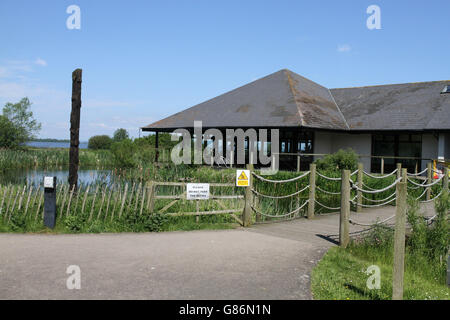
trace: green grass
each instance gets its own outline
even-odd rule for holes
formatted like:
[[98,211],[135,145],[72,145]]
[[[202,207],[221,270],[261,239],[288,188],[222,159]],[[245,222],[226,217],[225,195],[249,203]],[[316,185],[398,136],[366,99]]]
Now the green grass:
[[[352,248],[344,249],[335,247],[329,250],[313,271],[312,276],[312,291],[315,299],[324,300],[384,300],[392,298],[392,264],[385,263],[385,260],[376,254],[362,255],[359,249]],[[409,300],[450,300],[450,290],[446,284],[436,278],[430,278],[429,272],[430,266],[427,264],[422,265],[423,273],[414,268],[407,263],[404,281],[404,299]],[[367,280],[369,276],[365,272],[370,265],[376,265],[380,267],[381,273],[381,289],[377,290],[369,290],[366,285]],[[376,253],[376,248],[371,249]]]

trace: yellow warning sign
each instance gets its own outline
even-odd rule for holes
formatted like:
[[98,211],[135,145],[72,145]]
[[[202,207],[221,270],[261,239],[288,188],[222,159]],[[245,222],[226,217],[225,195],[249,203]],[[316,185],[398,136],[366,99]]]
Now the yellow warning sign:
[[249,182],[250,172],[249,170],[237,170],[236,181],[236,186],[241,187],[245,187],[249,186]]

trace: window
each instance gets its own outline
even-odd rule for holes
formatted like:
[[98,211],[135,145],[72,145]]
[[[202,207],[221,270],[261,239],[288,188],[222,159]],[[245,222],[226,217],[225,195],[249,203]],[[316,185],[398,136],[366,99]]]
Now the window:
[[[421,158],[422,142],[422,136],[419,134],[403,134],[386,134],[382,135],[376,134],[372,135],[372,156],[385,156],[384,161],[384,172],[390,172],[396,169],[396,163],[401,163],[403,168],[407,168],[409,172],[414,172],[417,164],[420,166],[420,159],[402,159],[402,157],[411,158]],[[372,158],[372,172],[381,172],[381,158]]]

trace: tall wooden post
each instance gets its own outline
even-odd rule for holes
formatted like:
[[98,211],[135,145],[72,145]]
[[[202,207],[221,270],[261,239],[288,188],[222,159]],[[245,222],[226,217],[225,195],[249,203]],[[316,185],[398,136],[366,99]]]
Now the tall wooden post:
[[402,300],[403,298],[404,265],[405,249],[405,229],[406,221],[407,199],[407,183],[403,182],[399,182],[396,187],[397,196],[396,217],[394,237],[394,254],[393,277],[393,289],[392,300]]
[[309,190],[308,210],[307,215],[308,219],[310,219],[314,218],[315,212],[315,199],[316,179],[316,164],[311,163],[310,166],[309,185],[310,185]]
[[382,156],[381,161],[381,166],[380,173],[383,174],[384,174],[384,159]]
[[401,163],[397,163],[397,178],[398,180],[401,176],[402,172],[402,165]]
[[[430,161],[427,165],[427,184],[431,184],[432,182],[433,173],[432,168],[432,164]],[[431,187],[427,187],[426,198],[426,200],[430,200],[431,198]]]
[[341,204],[340,219],[339,238],[340,246],[346,248],[349,243],[350,238],[349,237],[349,227],[350,205],[350,170],[343,170],[341,178]]
[[301,170],[301,159],[300,155],[297,155],[297,172],[300,172]]
[[155,199],[155,183],[152,181],[150,181],[147,185],[148,191],[148,195],[147,208],[149,213],[153,213],[154,209]]
[[243,212],[243,216],[242,218],[244,227],[248,227],[251,225],[252,207],[251,209],[252,199],[252,190],[251,192],[252,187],[252,183],[253,177],[252,178],[253,165],[249,164],[248,164],[246,169],[250,170],[249,181],[249,186],[245,187],[245,204]]
[[445,166],[443,173],[444,173],[443,182],[443,189],[448,192],[449,182],[449,169],[446,167]]
[[[359,188],[363,188],[362,184],[363,180],[363,165],[362,163],[358,163],[357,182],[357,184]],[[358,213],[362,211],[362,192],[359,190],[357,190],[357,205],[356,210]]]
[[403,168],[402,170],[402,174],[401,175],[402,179],[401,182],[405,182],[406,184],[407,180],[407,168]]
[[82,69],[76,69],[72,74],[72,107],[70,120],[71,124],[70,133],[70,140],[69,163],[69,175],[68,180],[70,189],[77,190],[78,175],[79,155],[79,134],[80,122],[81,100]]

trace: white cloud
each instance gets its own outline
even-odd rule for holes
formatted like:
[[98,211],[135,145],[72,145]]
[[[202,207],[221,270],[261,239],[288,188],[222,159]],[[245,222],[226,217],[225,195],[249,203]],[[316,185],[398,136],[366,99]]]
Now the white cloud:
[[44,60],[40,58],[38,58],[33,62],[36,64],[40,66],[45,66],[43,67],[47,66],[47,62]]
[[342,44],[344,45],[339,45],[337,49],[338,52],[342,53],[346,52],[350,52],[352,50],[351,46],[347,44]]

